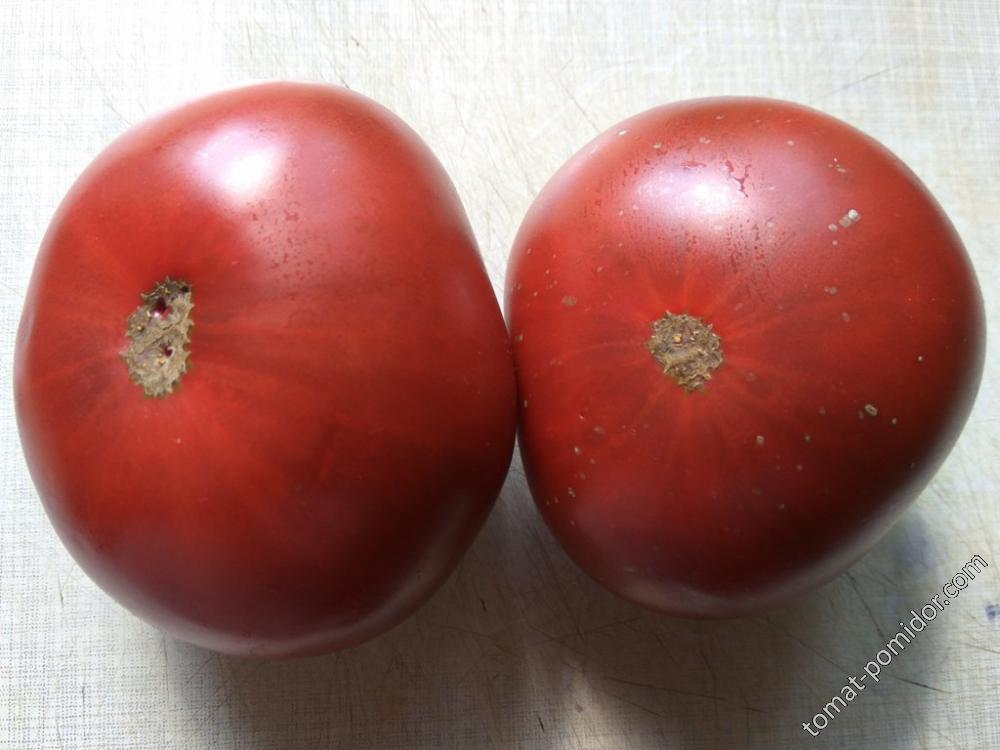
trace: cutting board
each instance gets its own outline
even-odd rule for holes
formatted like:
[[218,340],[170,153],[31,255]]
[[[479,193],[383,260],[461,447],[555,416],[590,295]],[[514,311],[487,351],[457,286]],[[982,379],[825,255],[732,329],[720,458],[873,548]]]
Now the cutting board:
[[[267,0],[243,3],[39,2],[7,0],[0,21],[0,447],[0,749],[9,750],[432,748],[640,749],[665,748],[1000,748],[1000,612],[998,354],[990,347],[984,384],[969,424],[947,463],[905,517],[871,553],[826,587],[768,615],[721,622],[691,622],[660,616],[620,601],[583,576],[556,545],[532,506],[518,458],[486,528],[449,581],[419,613],[380,639],[336,656],[277,663],[223,657],[168,639],[121,609],[85,577],[63,549],[46,519],[21,457],[10,394],[14,334],[36,248],[59,200],[78,173],[107,142],[151,112],[223,86],[267,77],[319,80],[351,87],[392,108],[422,135],[450,172],[469,213],[496,290],[501,291],[508,251],[523,214],[549,175],[594,134],[647,107],[697,95],[756,94],[797,100],[841,117],[884,142],[920,175],[953,219],[977,267],[993,332],[1000,323],[1000,109],[1000,5],[979,0],[958,3],[864,2],[450,2],[334,3]],[[920,607],[977,554],[990,565],[815,738],[802,728],[892,637],[911,608]]]

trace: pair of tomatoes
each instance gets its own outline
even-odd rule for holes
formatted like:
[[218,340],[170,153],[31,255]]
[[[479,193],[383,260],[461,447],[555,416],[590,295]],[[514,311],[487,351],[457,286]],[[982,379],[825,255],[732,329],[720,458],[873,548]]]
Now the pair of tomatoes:
[[914,175],[877,143],[836,120],[802,107],[767,100],[707,99],[648,111],[601,135],[562,168],[540,195],[517,236],[507,281],[509,336],[457,195],[442,168],[414,133],[391,113],[354,93],[315,85],[265,84],[217,94],[153,119],[122,136],[89,167],[64,200],[43,242],[24,309],[16,349],[16,406],[26,458],[44,504],[65,545],[93,579],[128,608],[177,637],[226,652],[278,655],[321,652],[360,642],[400,621],[441,584],[481,527],[506,475],[519,418],[522,452],[533,495],[551,529],[581,566],[605,585],[638,603],[682,615],[731,615],[768,607],[839,572],[882,534],[939,466],[968,414],[983,366],[983,307],[968,258],[945,216]]

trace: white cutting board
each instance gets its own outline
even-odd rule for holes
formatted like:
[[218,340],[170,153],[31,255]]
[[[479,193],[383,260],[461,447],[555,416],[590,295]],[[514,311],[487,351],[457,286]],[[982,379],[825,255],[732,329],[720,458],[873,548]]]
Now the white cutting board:
[[[224,658],[165,638],[121,609],[89,582],[63,550],[41,509],[20,454],[10,397],[13,338],[33,257],[51,214],[72,180],[109,140],[150,112],[227,84],[267,77],[305,78],[345,84],[389,106],[418,130],[449,169],[468,210],[498,293],[511,240],[530,201],[550,174],[596,132],[652,105],[688,97],[737,92],[782,97],[818,106],[879,138],[915,169],[953,218],[977,266],[994,334],[1000,324],[1000,11],[995,2],[765,2],[587,3],[415,2],[334,4],[321,2],[41,2],[6,0],[0,13],[0,344],[0,750],[397,748],[977,748],[1000,747],[1000,618],[990,606],[1000,604],[998,354],[991,346],[984,384],[968,427],[945,467],[901,523],[859,564],[820,591],[766,617],[714,623],[677,621],[622,603],[582,576],[551,540],[527,496],[518,459],[490,521],[455,575],[415,617],[380,639],[341,655],[284,664]],[[991,566],[815,739],[800,729],[895,632],[898,619],[934,594],[975,553]]]

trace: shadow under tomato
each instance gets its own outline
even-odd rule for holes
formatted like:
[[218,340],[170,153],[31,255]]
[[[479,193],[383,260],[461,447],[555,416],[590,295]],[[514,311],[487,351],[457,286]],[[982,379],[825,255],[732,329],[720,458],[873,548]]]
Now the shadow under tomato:
[[226,748],[404,747],[408,748],[599,747],[661,748],[676,741],[680,747],[742,747],[865,746],[875,737],[891,737],[906,747],[919,726],[922,702],[939,698],[932,673],[941,629],[932,623],[882,671],[881,681],[867,688],[831,719],[817,740],[801,728],[898,632],[898,620],[940,586],[927,556],[933,553],[919,517],[911,511],[875,550],[839,579],[788,607],[765,616],[725,621],[686,621],[654,614],[611,595],[580,572],[555,543],[537,515],[526,490],[518,460],[487,526],[449,582],[414,616],[384,636],[349,651],[318,658],[271,662],[221,656],[179,644],[170,645],[181,664],[170,671],[175,693],[183,698],[192,745]]
[[[612,726],[623,745],[632,748],[660,748],[668,738],[680,747],[798,748],[799,747],[869,747],[873,738],[886,738],[879,746],[910,747],[920,727],[922,703],[940,698],[942,689],[933,684],[942,630],[931,623],[881,669],[878,684],[867,677],[860,683],[868,685],[844,706],[834,703],[821,731],[813,725],[814,718],[853,676],[863,678],[865,666],[901,628],[897,623],[940,587],[927,565],[919,565],[927,540],[920,517],[912,513],[866,558],[832,583],[784,608],[765,615],[718,621],[691,621],[646,614],[642,610],[608,602],[603,592],[583,594],[579,632],[566,635],[560,656],[586,676],[576,684],[601,716],[589,722],[565,705],[560,715],[576,732]],[[586,612],[602,605],[622,618],[601,628]],[[819,737],[809,735],[802,722],[809,722]],[[576,707],[589,705],[577,698]]]
[[[518,636],[513,608],[519,581],[505,541],[519,530],[510,513],[511,486],[509,481],[496,509],[476,543],[445,585],[412,617],[384,635],[358,647],[329,656],[280,661],[264,661],[219,655],[191,646],[171,641],[172,659],[184,662],[171,670],[175,693],[185,702],[196,746],[298,749],[322,747],[394,747],[421,748],[505,746],[519,736],[517,707],[531,704],[520,681]],[[528,515],[528,525],[537,521]]]

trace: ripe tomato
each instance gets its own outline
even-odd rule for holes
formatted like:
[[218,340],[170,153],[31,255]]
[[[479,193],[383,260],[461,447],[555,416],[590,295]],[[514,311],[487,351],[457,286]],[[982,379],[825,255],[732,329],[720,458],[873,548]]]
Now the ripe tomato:
[[318,652],[350,645],[384,630],[413,610],[449,573],[484,521],[504,478],[512,449],[517,411],[507,331],[458,197],[438,162],[414,133],[390,112],[357,94],[317,85],[271,83],[220,93],[167,113],[128,132],[96,159],[66,196],[44,240],[24,308],[16,348],[16,406],[25,454],[41,498],[62,540],[91,578],[132,611],[177,637],[225,652],[277,655]]
[[615,593],[655,609],[690,616],[729,616],[766,609],[837,574],[875,542],[921,490],[945,457],[969,413],[983,368],[984,320],[981,297],[968,257],[946,216],[914,175],[884,147],[842,122],[801,106],[760,99],[707,99],[660,107],[619,124],[571,159],[543,190],[519,231],[508,272],[507,305],[521,396],[521,450],[533,495],[548,525],[578,564]]

